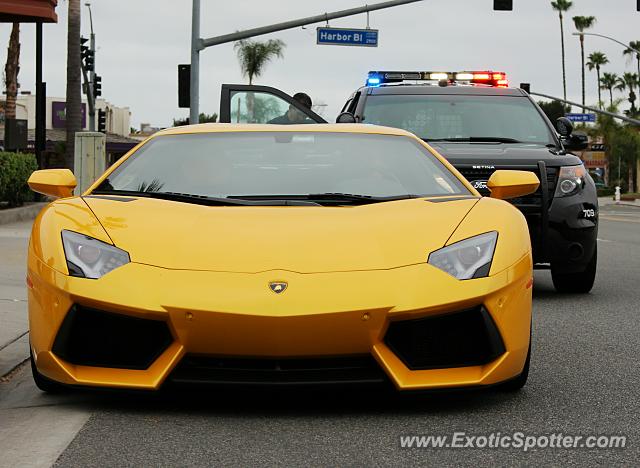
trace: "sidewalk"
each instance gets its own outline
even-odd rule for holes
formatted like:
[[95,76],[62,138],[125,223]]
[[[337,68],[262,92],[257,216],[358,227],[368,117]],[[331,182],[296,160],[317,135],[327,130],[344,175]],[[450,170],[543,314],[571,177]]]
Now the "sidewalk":
[[598,202],[599,206],[615,205],[624,206],[631,206],[640,208],[640,199],[636,199],[635,201],[621,201],[617,203],[610,197],[599,197]]
[[26,261],[28,241],[30,233],[32,220],[0,225],[0,378],[5,375],[28,358],[29,353],[28,342],[28,323],[25,280],[26,274]]

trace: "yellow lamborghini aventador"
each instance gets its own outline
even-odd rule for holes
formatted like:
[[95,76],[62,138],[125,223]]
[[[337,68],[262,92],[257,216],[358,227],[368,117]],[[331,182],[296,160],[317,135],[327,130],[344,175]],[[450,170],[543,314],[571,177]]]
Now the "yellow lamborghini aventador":
[[496,385],[515,390],[526,383],[529,365],[532,282],[532,262],[528,228],[522,214],[503,199],[535,192],[539,179],[531,172],[496,171],[488,182],[492,198],[483,198],[456,170],[424,142],[403,130],[363,125],[239,125],[209,124],[169,129],[150,137],[109,169],[84,194],[72,195],[77,182],[69,170],[35,171],[29,180],[32,190],[59,198],[42,211],[34,223],[29,248],[27,277],[33,376],[39,388],[50,391],[69,386],[157,389],[166,384],[298,384],[392,382],[399,391]]

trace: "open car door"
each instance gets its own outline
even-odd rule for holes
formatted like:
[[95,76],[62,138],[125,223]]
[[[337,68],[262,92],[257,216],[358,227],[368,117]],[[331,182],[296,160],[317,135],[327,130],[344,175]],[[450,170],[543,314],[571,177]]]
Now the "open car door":
[[254,123],[258,124],[271,123],[289,124],[328,123],[323,118],[297,101],[287,94],[275,88],[266,86],[231,84],[223,84],[221,94],[219,123]]

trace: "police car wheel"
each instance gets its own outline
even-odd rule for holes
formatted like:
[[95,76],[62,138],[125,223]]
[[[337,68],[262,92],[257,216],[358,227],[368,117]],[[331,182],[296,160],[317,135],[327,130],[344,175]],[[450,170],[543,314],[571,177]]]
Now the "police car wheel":
[[47,378],[38,372],[32,353],[30,353],[30,360],[31,368],[33,379],[38,389],[44,392],[53,394],[65,392],[65,387],[62,385],[54,381]]
[[551,269],[552,281],[557,292],[564,293],[588,293],[592,289],[595,280],[597,263],[597,249],[596,249],[586,268],[583,272],[575,273],[563,274],[555,272],[553,268]]

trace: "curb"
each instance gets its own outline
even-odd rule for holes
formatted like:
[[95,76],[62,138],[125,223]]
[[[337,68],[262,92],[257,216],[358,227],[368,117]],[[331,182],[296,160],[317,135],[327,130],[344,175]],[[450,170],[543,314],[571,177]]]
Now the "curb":
[[5,376],[9,374],[23,363],[29,358],[29,337],[28,332],[24,332],[23,334],[13,341],[8,344],[0,350],[0,380]]
[[45,202],[33,202],[20,207],[0,210],[0,225],[23,221],[33,220],[47,203]]

